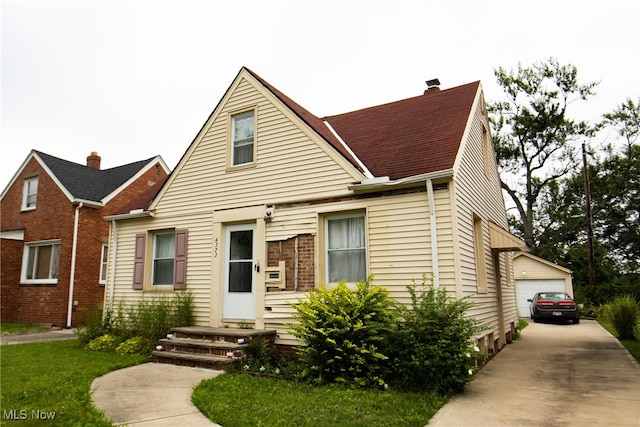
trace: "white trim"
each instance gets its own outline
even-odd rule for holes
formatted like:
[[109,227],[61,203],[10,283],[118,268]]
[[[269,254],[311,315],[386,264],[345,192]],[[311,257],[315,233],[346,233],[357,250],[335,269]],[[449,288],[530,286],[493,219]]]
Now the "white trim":
[[[35,210],[37,206],[37,199],[38,191],[39,179],[38,175],[24,178],[23,183],[23,190],[21,208],[21,212]],[[27,206],[28,197],[34,194],[36,199],[32,206]],[[34,193],[28,193],[28,189],[31,182],[35,182],[36,189]]]
[[431,179],[427,179],[426,183],[428,199],[430,223],[430,229],[432,264],[433,282],[433,286],[435,289],[439,288],[440,281],[439,266],[438,240],[437,227],[437,220],[435,204],[433,184]]
[[330,124],[328,121],[322,121],[332,133],[338,140],[343,147],[352,157],[356,162],[362,169],[366,178],[371,179],[375,178],[374,176],[363,163],[350,148]]
[[153,212],[149,211],[140,210],[136,210],[126,214],[122,214],[110,215],[102,218],[106,221],[114,221],[131,219],[149,217],[154,217]]
[[167,174],[169,174],[170,170],[164,161],[161,156],[156,156],[149,161],[146,166],[142,168],[133,176],[119,187],[103,198],[101,201],[105,205],[112,199],[120,193],[127,187],[137,180],[141,176],[147,172],[150,168],[155,166],[156,164],[160,164]]
[[[335,285],[340,282],[331,281],[330,274],[329,249],[329,221],[354,218],[363,218],[363,232],[365,240],[364,252],[365,270],[365,277],[361,280],[367,280],[369,266],[368,253],[368,238],[367,217],[366,212],[354,212],[352,213],[346,213],[333,215],[329,214],[323,216],[324,226],[324,246],[323,250],[325,273],[325,280],[328,285]],[[346,282],[351,285],[357,282]],[[361,249],[359,248],[349,248],[352,249]]]
[[[44,284],[42,285],[58,284],[58,278],[36,279],[27,279],[27,271],[29,251],[32,248],[42,246],[58,246],[58,272],[59,270],[59,260],[61,243],[61,239],[53,239],[49,240],[45,240],[28,242],[24,244],[23,253],[20,284],[31,285],[31,284],[36,285]],[[51,273],[51,264],[49,267],[49,276]]]
[[74,295],[75,273],[76,268],[77,248],[78,233],[80,210],[83,206],[83,202],[80,202],[75,209],[74,224],[72,244],[72,254],[70,275],[69,286],[68,309],[67,316],[67,327],[72,327],[72,317],[74,301],[73,300]]
[[[108,263],[109,243],[102,243],[101,248],[100,266],[99,277],[99,281],[98,279],[99,284],[106,284],[107,280],[108,272]],[[105,252],[106,252],[107,258],[106,263],[104,259],[105,257]],[[103,274],[103,269],[105,274],[104,275],[104,279],[102,278]],[[105,250],[106,247],[106,251]]]
[[24,234],[25,230],[23,229],[21,230],[0,231],[0,239],[12,240],[23,241],[24,239]]
[[443,170],[424,174],[416,175],[395,180],[382,181],[380,182],[376,181],[371,183],[365,182],[349,186],[348,189],[354,191],[364,191],[383,190],[389,187],[417,184],[429,180],[436,180],[440,179],[453,178],[453,169],[445,169]]

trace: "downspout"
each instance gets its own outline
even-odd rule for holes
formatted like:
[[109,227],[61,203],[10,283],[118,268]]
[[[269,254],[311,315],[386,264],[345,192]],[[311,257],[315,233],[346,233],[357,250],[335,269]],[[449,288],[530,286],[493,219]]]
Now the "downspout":
[[117,222],[114,220],[111,221],[112,227],[111,226],[112,243],[109,247],[109,251],[114,257],[109,257],[109,261],[111,269],[109,277],[109,285],[108,283],[109,290],[108,307],[108,311],[111,312],[113,305],[114,294],[115,288],[115,269],[117,249]]
[[438,248],[437,228],[434,196],[433,189],[433,184],[431,179],[427,179],[426,182],[430,219],[431,252],[432,258],[432,263],[433,285],[434,289],[439,289],[439,271]]
[[299,277],[299,253],[298,240],[298,236],[296,236],[294,240],[294,291],[296,292],[298,291]]
[[74,302],[73,298],[74,292],[75,271],[76,265],[77,238],[78,236],[79,210],[84,206],[84,202],[80,202],[75,211],[74,226],[73,237],[71,266],[70,277],[69,298],[68,302],[67,323],[66,327],[70,328],[72,324],[72,314]]

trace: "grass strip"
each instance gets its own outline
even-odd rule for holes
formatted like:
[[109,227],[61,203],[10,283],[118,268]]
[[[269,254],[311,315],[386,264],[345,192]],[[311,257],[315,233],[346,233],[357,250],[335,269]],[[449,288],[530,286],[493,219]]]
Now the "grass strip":
[[0,346],[0,404],[2,425],[18,424],[22,426],[40,424],[45,420],[47,425],[69,426],[74,425],[110,426],[112,424],[93,405],[90,394],[90,386],[93,379],[114,370],[144,362],[147,357],[138,355],[122,355],[114,353],[95,352],[81,349],[78,340],[48,342]]
[[49,330],[50,329],[38,325],[34,325],[22,323],[0,323],[0,334],[8,334],[32,332],[37,332]]
[[597,319],[598,323],[602,326],[611,334],[620,341],[623,346],[627,349],[636,360],[640,363],[640,342],[637,338],[635,339],[627,339],[621,340],[615,329],[611,323],[602,318],[602,316]]
[[318,386],[275,378],[258,377],[250,375],[227,373],[218,377],[201,382],[194,390],[192,401],[209,419],[226,427],[263,426],[418,426],[423,427],[428,421],[446,401],[444,397],[430,393],[421,394],[390,391],[354,389],[336,385]]

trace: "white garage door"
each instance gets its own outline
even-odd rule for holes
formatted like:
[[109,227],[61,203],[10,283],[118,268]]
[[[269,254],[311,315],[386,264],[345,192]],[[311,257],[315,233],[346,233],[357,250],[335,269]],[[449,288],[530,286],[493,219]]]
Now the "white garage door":
[[565,281],[561,279],[548,279],[546,280],[517,280],[516,283],[517,288],[518,308],[520,317],[530,317],[529,304],[530,304],[526,299],[531,299],[536,292],[553,291],[566,292],[565,285]]

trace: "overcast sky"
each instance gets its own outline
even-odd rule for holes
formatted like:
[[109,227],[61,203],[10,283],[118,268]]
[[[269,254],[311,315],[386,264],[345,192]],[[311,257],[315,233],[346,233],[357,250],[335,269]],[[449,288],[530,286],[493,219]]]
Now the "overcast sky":
[[551,57],[578,68],[580,82],[598,80],[597,96],[578,112],[583,119],[596,120],[629,97],[637,100],[640,93],[640,16],[638,0],[534,0],[443,0],[370,0],[214,1],[194,0],[1,0],[1,117],[0,190],[6,186],[32,148],[84,165],[91,150],[100,153],[103,169],[159,155],[173,169],[242,66],[247,66],[315,115],[331,115],[418,95],[425,89],[425,80],[438,77],[444,89],[481,79],[488,102],[502,97],[493,72],[499,65],[509,69]]

